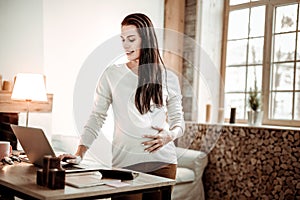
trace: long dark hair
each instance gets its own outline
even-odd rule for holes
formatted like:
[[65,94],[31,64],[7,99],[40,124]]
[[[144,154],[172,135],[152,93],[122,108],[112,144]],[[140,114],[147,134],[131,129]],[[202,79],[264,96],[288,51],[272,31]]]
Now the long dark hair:
[[123,26],[128,25],[132,25],[136,26],[139,34],[142,40],[139,62],[138,73],[138,85],[136,90],[135,99],[135,104],[140,113],[143,114],[147,113],[150,109],[150,105],[151,99],[155,105],[160,107],[163,105],[162,84],[162,72],[161,65],[164,66],[162,59],[159,52],[158,47],[157,39],[152,22],[146,15],[139,13],[135,13],[129,15],[125,17],[121,24]]

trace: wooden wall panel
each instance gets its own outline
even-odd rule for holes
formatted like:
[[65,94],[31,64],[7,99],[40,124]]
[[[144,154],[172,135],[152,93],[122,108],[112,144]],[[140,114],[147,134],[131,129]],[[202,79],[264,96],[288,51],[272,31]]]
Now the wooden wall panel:
[[182,70],[183,40],[184,27],[185,11],[185,0],[165,0],[165,16],[164,27],[166,30],[170,29],[171,31],[165,31],[164,40],[164,61],[167,67],[175,72],[179,75],[182,74]]

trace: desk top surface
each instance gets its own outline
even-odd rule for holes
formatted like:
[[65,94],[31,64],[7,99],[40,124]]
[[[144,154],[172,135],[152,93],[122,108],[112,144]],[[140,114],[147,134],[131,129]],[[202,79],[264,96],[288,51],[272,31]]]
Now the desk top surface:
[[8,165],[0,166],[0,185],[7,187],[14,190],[38,199],[43,199],[47,200],[54,199],[64,199],[81,198],[93,196],[105,195],[109,195],[124,192],[128,192],[138,190],[144,190],[148,189],[161,187],[174,185],[175,181],[171,179],[140,173],[138,177],[133,180],[125,181],[131,185],[117,188],[105,185],[89,187],[87,188],[77,188],[66,185],[64,189],[53,190],[46,187],[40,186],[36,184],[36,170],[38,169],[31,164],[23,163],[20,164]]

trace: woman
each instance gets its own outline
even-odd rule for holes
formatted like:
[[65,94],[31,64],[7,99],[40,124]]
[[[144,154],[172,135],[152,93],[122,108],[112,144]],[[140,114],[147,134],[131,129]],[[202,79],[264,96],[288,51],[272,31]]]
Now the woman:
[[[113,155],[112,167],[125,168],[148,173],[169,178],[175,179],[177,162],[175,148],[173,141],[178,137],[182,136],[184,131],[184,122],[181,101],[181,94],[178,79],[174,73],[167,71],[163,64],[159,51],[155,32],[151,21],[146,15],[137,13],[126,16],[121,24],[121,38],[123,46],[129,62],[125,64],[117,65],[112,65],[105,70],[98,83],[95,93],[94,105],[93,110],[81,136],[80,144],[75,155],[81,160],[86,152],[98,135],[106,117],[106,113],[110,105],[112,105],[114,116],[114,133],[112,149]],[[160,199],[157,197],[144,195],[142,199]],[[138,195],[130,198],[137,199],[142,195]]]

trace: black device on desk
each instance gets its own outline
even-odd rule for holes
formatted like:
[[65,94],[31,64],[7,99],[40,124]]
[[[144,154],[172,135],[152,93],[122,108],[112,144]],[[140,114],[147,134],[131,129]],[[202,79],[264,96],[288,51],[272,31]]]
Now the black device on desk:
[[15,161],[16,162],[21,162],[22,160],[19,156],[19,154],[15,154],[16,150],[13,150],[12,154],[10,156],[6,156],[3,158],[1,160],[2,163],[5,164],[13,165]]
[[120,169],[100,169],[99,171],[102,175],[103,178],[122,179],[120,180],[132,180],[138,176],[138,172],[129,171]]
[[13,160],[9,157],[6,156],[1,160],[3,164],[7,164],[12,165],[14,164]]

